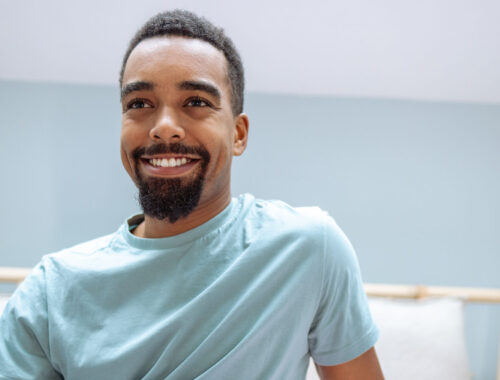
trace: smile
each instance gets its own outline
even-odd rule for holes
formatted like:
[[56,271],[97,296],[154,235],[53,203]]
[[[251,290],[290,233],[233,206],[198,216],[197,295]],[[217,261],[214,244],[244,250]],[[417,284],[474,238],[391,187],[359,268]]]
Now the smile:
[[187,175],[197,168],[202,160],[201,158],[179,155],[170,155],[168,156],[155,156],[157,157],[146,156],[141,158],[142,165],[142,169],[146,175],[157,177],[174,177]]
[[185,157],[181,157],[183,158],[157,158],[149,159],[148,161],[152,166],[157,167],[178,167],[184,165],[185,165],[191,162],[191,161],[192,160]]

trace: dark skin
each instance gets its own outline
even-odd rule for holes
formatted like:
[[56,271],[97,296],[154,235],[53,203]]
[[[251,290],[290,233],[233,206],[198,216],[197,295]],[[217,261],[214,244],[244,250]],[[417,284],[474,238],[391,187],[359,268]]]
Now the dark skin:
[[320,366],[316,364],[316,368],[319,375],[322,380],[383,380],[384,378],[378,359],[373,347],[367,351],[367,352],[348,362],[333,366]]
[[[240,155],[245,151],[248,134],[248,118],[245,114],[233,115],[231,107],[231,93],[227,77],[227,64],[223,53],[207,43],[199,40],[176,37],[148,39],[140,43],[131,54],[125,68],[122,90],[122,110],[121,156],[125,168],[134,181],[136,164],[132,157],[133,150],[138,147],[147,147],[157,143],[179,143],[191,146],[203,145],[212,157],[207,169],[205,185],[198,205],[192,213],[174,223],[145,216],[145,221],[134,230],[135,235],[150,238],[158,238],[176,235],[197,227],[220,213],[230,203],[230,172],[232,157]],[[186,165],[184,170],[179,169],[175,172],[153,170],[146,160],[141,161],[138,168],[143,177],[178,178],[188,181],[194,177],[200,164],[194,156],[176,154],[174,158],[186,158],[194,161],[194,165]],[[151,158],[173,158],[170,156],[159,155]]]
[[[230,173],[232,157],[242,155],[247,145],[249,121],[245,114],[234,115],[231,108],[231,92],[227,75],[227,63],[223,53],[204,41],[180,37],[156,37],[141,42],[133,51],[125,67],[122,90],[122,110],[121,156],[123,164],[129,175],[136,182],[135,174],[136,164],[143,177],[178,178],[188,181],[194,177],[199,163],[194,155],[160,155],[153,157],[146,157],[137,164],[132,157],[132,152],[139,147],[147,147],[157,143],[171,143],[176,142],[193,146],[202,145],[210,152],[211,159],[207,169],[205,185],[198,205],[191,214],[173,223],[166,220],[157,220],[145,214],[145,220],[132,232],[137,236],[147,238],[158,238],[176,235],[201,225],[221,212],[231,202]],[[374,349],[373,348],[349,362],[334,366],[316,366],[322,380],[381,380],[383,376]],[[148,162],[152,159],[188,159],[191,163],[172,169],[160,169],[152,167]]]

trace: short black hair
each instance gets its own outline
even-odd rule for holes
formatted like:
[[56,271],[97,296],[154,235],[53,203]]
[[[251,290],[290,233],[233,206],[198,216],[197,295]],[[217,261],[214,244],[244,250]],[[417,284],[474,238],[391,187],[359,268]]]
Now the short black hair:
[[145,23],[137,32],[129,44],[128,48],[123,59],[119,80],[120,88],[122,87],[123,77],[126,64],[133,49],[142,41],[149,38],[160,36],[179,36],[202,40],[209,43],[219,50],[223,52],[228,64],[228,71],[227,75],[229,80],[231,91],[231,103],[233,115],[238,115],[243,111],[244,89],[244,72],[241,58],[230,38],[226,36],[223,29],[217,27],[205,18],[200,17],[189,11],[176,9],[178,10],[163,12],[154,16]]

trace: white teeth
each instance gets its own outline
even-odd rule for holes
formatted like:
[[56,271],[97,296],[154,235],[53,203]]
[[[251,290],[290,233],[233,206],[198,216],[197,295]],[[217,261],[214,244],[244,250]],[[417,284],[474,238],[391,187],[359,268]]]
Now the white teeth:
[[166,159],[168,158],[158,159],[154,158],[149,160],[150,164],[156,167],[160,166],[163,167],[175,167],[179,166],[184,165],[189,162],[190,162],[190,160],[184,157],[180,158],[174,158]]

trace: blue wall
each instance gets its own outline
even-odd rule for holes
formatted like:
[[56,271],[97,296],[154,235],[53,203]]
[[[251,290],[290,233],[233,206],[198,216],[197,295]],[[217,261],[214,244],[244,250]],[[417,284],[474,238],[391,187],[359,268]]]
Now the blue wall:
[[[251,192],[260,197],[282,199],[293,205],[318,205],[330,212],[351,239],[359,257],[365,281],[371,282],[500,287],[500,105],[437,103],[407,101],[249,94],[245,104],[251,123],[249,147],[244,156],[235,159],[233,169],[233,194]],[[32,266],[45,254],[82,241],[114,231],[125,218],[138,210],[134,188],[121,166],[119,155],[120,106],[116,87],[24,83],[0,81],[0,159],[3,165],[0,193],[0,265]],[[494,378],[500,329],[500,306],[468,305],[466,314],[468,347],[475,379]]]

